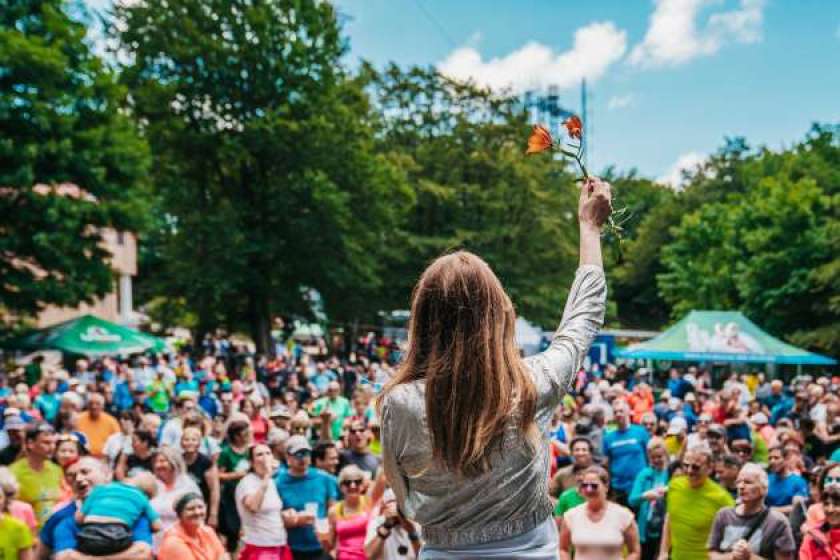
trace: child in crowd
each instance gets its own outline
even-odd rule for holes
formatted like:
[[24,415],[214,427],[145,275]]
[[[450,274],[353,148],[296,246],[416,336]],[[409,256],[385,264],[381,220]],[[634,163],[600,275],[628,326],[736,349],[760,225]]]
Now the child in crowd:
[[130,547],[133,541],[131,529],[142,516],[146,516],[153,531],[160,531],[161,525],[158,513],[151,506],[150,499],[154,497],[157,491],[156,479],[151,473],[143,472],[122,482],[114,482],[93,488],[75,517],[80,526],[78,534],[78,549],[81,553],[96,556],[105,556],[119,553]]

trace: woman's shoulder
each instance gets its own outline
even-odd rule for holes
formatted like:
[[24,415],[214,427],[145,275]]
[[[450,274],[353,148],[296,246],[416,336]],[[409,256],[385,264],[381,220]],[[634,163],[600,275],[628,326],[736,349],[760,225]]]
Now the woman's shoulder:
[[634,520],[634,515],[632,511],[628,508],[620,504],[609,501],[607,507],[607,512],[612,516],[622,521]]
[[381,396],[382,408],[383,422],[387,421],[386,417],[393,413],[403,416],[410,413],[421,414],[425,412],[425,384],[421,381],[414,381],[412,382],[404,383],[394,386]]

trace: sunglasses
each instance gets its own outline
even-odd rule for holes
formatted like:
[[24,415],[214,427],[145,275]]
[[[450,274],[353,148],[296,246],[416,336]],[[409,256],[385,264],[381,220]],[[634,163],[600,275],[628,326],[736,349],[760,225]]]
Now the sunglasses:
[[833,485],[840,485],[840,477],[825,476],[827,477],[824,480],[824,486],[827,487]]
[[578,485],[578,486],[581,490],[596,491],[600,487],[600,483],[587,482],[583,482]]
[[366,431],[363,429],[349,429],[348,432],[350,434],[356,434],[363,433]]
[[345,480],[341,482],[341,486],[353,487],[353,486],[357,487],[361,487],[363,483],[363,480],[359,479],[352,479],[350,480]]
[[307,450],[300,450],[292,454],[292,456],[296,458],[301,460],[306,458],[310,456],[311,455],[311,451]]
[[749,448],[739,447],[741,448],[737,448],[733,449],[734,452],[738,454],[751,454],[753,449]]
[[685,462],[682,466],[685,471],[690,472],[699,472],[703,469],[703,465],[697,464],[685,464]]

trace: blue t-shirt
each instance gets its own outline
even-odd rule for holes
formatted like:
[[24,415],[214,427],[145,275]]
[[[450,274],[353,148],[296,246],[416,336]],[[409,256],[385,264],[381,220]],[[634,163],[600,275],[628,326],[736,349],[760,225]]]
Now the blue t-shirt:
[[[286,470],[281,470],[276,476],[275,480],[278,492],[283,502],[284,509],[290,507],[298,511],[304,511],[307,503],[316,502],[318,506],[318,518],[326,518],[328,514],[328,502],[338,500],[340,496],[338,484],[335,477],[319,469],[309,468],[307,474],[302,477],[293,476]],[[293,551],[312,552],[320,550],[321,546],[315,533],[314,526],[292,528],[288,529],[288,544]]]
[[791,472],[782,479],[777,473],[770,473],[768,477],[768,493],[766,499],[766,505],[772,507],[781,507],[791,505],[795,496],[809,497],[809,491],[808,484],[804,478],[797,474]]
[[840,448],[839,448],[834,451],[830,457],[829,461],[832,462],[840,462]]
[[[72,502],[51,515],[42,528],[39,537],[42,543],[51,549],[54,554],[67,550],[75,550],[77,546],[77,535],[79,526],[75,521],[76,503]],[[142,542],[152,546],[152,533],[149,521],[143,516],[132,527],[133,542]]]
[[603,447],[604,456],[608,459],[611,478],[611,486],[618,490],[629,493],[639,472],[647,466],[646,449],[649,438],[648,432],[640,426],[631,423],[625,430],[615,430],[604,434]]
[[108,483],[94,487],[82,505],[82,513],[86,516],[93,516],[112,517],[120,520],[127,526],[133,526],[139,518],[145,515],[152,523],[159,519],[159,513],[152,507],[148,498],[140,489],[121,482]]

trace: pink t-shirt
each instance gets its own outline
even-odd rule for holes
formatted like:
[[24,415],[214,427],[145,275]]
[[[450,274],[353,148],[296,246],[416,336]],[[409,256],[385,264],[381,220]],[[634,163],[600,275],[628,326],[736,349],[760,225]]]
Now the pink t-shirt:
[[12,500],[9,505],[9,513],[14,517],[24,522],[30,529],[34,535],[36,534],[37,522],[32,506],[28,503],[17,500]]
[[626,508],[608,501],[603,517],[597,522],[591,521],[587,514],[587,503],[582,504],[566,512],[563,517],[564,524],[569,528],[571,535],[571,544],[575,547],[575,560],[620,560],[624,538],[624,531],[635,521],[632,512]]

